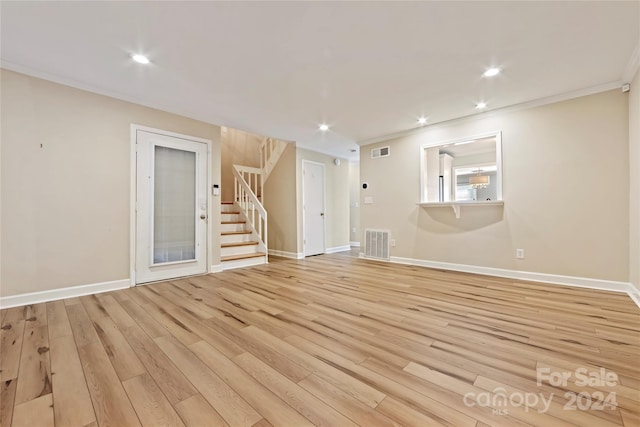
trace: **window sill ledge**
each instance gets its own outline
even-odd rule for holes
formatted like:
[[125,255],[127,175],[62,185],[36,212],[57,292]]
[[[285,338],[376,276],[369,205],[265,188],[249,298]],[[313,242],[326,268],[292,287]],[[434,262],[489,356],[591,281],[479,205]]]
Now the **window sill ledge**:
[[423,202],[419,203],[419,205],[426,208],[439,207],[451,207],[455,214],[456,219],[460,219],[460,210],[461,206],[477,207],[480,206],[504,206],[504,201],[455,201],[453,202]]

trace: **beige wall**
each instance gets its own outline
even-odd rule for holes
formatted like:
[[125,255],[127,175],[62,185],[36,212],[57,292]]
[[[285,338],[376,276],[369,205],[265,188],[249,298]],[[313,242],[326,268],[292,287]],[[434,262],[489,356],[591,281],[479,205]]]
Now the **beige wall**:
[[629,155],[630,177],[630,190],[629,197],[630,207],[629,211],[630,227],[629,239],[630,249],[629,253],[630,273],[630,282],[640,289],[640,71],[638,71],[633,80],[629,94]]
[[360,167],[359,162],[349,162],[349,192],[350,214],[350,227],[349,231],[350,235],[350,242],[356,243],[360,243],[360,238],[361,234],[360,229],[360,202],[359,198],[360,194]]
[[268,215],[268,245],[269,249],[288,253],[289,256],[294,256],[297,252],[297,220],[296,165],[296,149],[295,144],[288,144],[265,183],[264,194],[264,205]]
[[[220,182],[220,127],[9,71],[1,70],[1,128],[2,160],[1,167],[2,220],[0,296],[5,296],[129,278],[130,158],[130,127],[131,123],[214,140],[212,182]],[[215,231],[212,240],[213,264],[219,264],[219,234]],[[212,222],[216,225],[220,220],[219,198],[214,198]]]
[[223,201],[232,201],[234,192],[233,183],[233,179],[232,164],[254,167],[260,167],[260,157],[259,146],[264,137],[254,134],[231,128],[223,127],[221,133],[221,138],[222,142],[221,147],[221,195]]
[[298,253],[304,253],[303,235],[302,184],[302,161],[306,160],[324,164],[325,170],[326,213],[325,218],[325,249],[349,245],[349,169],[348,162],[343,158],[339,167],[334,164],[334,157],[303,149],[297,148],[297,165],[296,169],[297,193],[297,228],[298,232],[297,241]]
[[[607,92],[544,106],[511,112],[488,113],[464,120],[426,127],[424,132],[364,147],[361,151],[361,181],[368,181],[370,188],[361,192],[361,228],[389,228],[398,246],[391,249],[391,256],[488,267],[628,282],[629,277],[629,188],[628,101],[619,89]],[[503,149],[503,186],[504,206],[462,207],[460,219],[456,219],[451,208],[427,208],[416,205],[420,200],[420,145],[428,142],[449,140],[489,132],[502,129]],[[391,157],[371,159],[369,153],[372,147],[391,145]],[[520,261],[515,258],[515,248],[525,248],[526,259]],[[374,204],[362,205],[364,195],[373,196]]]

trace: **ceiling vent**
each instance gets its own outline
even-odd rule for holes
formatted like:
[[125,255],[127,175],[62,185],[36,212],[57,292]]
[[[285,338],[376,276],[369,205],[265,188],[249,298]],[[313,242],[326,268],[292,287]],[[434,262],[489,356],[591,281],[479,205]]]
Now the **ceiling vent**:
[[371,157],[374,158],[386,157],[390,155],[390,148],[391,147],[387,146],[386,147],[382,147],[373,149],[371,151]]

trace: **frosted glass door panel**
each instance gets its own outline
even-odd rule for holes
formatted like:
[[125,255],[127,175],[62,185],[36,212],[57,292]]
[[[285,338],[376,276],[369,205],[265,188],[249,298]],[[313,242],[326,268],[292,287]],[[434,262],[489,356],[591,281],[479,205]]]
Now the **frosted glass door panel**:
[[153,226],[153,264],[172,262],[194,260],[196,255],[196,153],[162,146],[155,146],[154,160],[155,164],[153,195],[154,199]]

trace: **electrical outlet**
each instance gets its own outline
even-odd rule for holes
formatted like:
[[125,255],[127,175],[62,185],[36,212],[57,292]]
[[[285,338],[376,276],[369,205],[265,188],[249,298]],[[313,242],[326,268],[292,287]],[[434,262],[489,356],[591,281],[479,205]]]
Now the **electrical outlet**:
[[397,240],[393,239],[389,242],[391,243],[391,247],[396,247],[396,241]]
[[353,233],[356,233],[356,227],[353,227],[352,230]]
[[516,258],[519,259],[524,259],[525,257],[525,250],[523,249],[516,249]]

